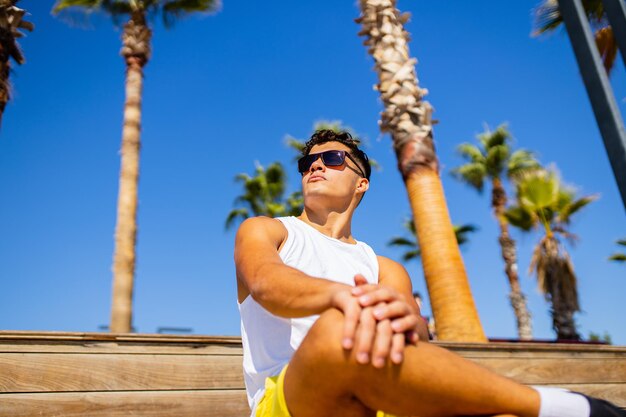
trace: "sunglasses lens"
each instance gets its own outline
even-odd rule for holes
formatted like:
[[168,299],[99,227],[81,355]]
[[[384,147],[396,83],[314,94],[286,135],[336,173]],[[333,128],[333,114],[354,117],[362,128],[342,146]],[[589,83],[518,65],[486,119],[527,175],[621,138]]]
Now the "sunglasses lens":
[[319,156],[319,154],[311,154],[303,157],[298,160],[298,172],[303,173],[309,170],[312,164]]
[[343,164],[345,159],[345,153],[341,151],[326,151],[321,154],[323,162],[327,166],[339,166]]
[[343,164],[345,159],[345,151],[325,151],[325,152],[307,155],[303,157],[298,160],[298,171],[301,173],[308,171],[313,163],[321,156],[324,165],[329,166],[339,166]]

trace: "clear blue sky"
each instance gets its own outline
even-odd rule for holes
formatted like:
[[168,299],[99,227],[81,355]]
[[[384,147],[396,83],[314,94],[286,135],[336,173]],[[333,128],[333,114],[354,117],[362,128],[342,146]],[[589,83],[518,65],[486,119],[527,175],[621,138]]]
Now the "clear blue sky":
[[[403,233],[402,220],[409,215],[407,199],[388,136],[381,136],[376,125],[381,106],[372,87],[377,79],[353,19],[359,14],[354,2],[226,1],[222,11],[216,15],[184,20],[171,30],[155,25],[153,56],[145,72],[134,326],[141,332],[153,332],[160,326],[190,327],[199,334],[239,335],[232,253],[234,230],[224,231],[224,220],[241,188],[232,181],[236,173],[253,171],[255,161],[291,163],[292,151],[284,146],[285,134],[306,138],[317,119],[340,119],[368,140],[367,152],[382,164],[382,171],[374,173],[370,192],[354,218],[354,235],[381,254],[399,260],[401,252],[385,245],[391,237]],[[514,337],[516,332],[488,194],[481,196],[451,178],[448,171],[460,162],[453,149],[462,141],[472,141],[486,123],[493,127],[507,121],[518,145],[538,152],[543,163],[556,163],[566,182],[577,185],[582,193],[602,196],[574,219],[572,229],[581,239],[570,252],[578,275],[582,312],[576,316],[581,334],[609,332],[615,343],[626,344],[625,312],[626,266],[605,260],[618,248],[613,241],[625,237],[624,208],[565,32],[543,39],[531,38],[531,13],[538,0],[454,2],[400,2],[398,7],[414,16],[406,28],[412,33],[411,54],[418,58],[417,74],[439,121],[434,134],[453,223],[474,223],[480,227],[463,253],[481,320],[489,337]],[[30,11],[37,30],[20,41],[28,62],[11,74],[15,97],[6,109],[0,139],[0,329],[94,331],[110,320],[111,268],[117,194],[124,78],[119,33],[105,17],[93,16],[88,30],[69,26],[49,14],[53,2],[23,0],[20,5]],[[517,232],[522,288],[528,297],[536,338],[553,338],[548,306],[526,271],[538,233],[523,236]],[[623,112],[626,82],[620,59],[612,81]],[[426,292],[420,264],[407,264],[416,289]],[[294,165],[289,166],[291,190],[300,185]]]

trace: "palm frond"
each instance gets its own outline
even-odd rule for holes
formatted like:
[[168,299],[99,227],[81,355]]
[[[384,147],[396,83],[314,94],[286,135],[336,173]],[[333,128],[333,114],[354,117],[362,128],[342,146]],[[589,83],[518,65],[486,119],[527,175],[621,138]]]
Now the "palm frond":
[[473,144],[466,142],[458,145],[456,149],[458,153],[467,160],[474,163],[485,163],[485,157],[479,147]]
[[503,171],[504,171],[507,161],[509,157],[509,148],[505,143],[491,146],[488,149],[485,165],[486,165],[487,173],[492,177],[501,177]]
[[297,161],[302,155],[302,151],[304,150],[305,146],[305,141],[296,138],[290,135],[286,135],[284,141],[287,147],[293,149],[296,153],[294,160]]
[[[17,0],[9,0],[4,2],[0,7],[0,30],[1,46],[5,57],[13,59],[18,65],[22,65],[25,61],[22,51],[16,39],[23,37],[24,33],[19,29],[31,31],[34,29],[33,23],[24,20],[25,15],[27,14],[26,10],[16,7]],[[8,81],[4,81],[6,82],[8,86]]]
[[463,245],[469,241],[468,234],[478,231],[480,229],[476,225],[470,224],[466,224],[462,225],[453,225],[453,228],[457,242],[459,246]]
[[415,223],[412,218],[408,218],[404,221],[403,225],[406,230],[409,231],[414,238],[417,238],[416,228]]
[[537,223],[537,219],[527,210],[520,206],[511,206],[504,212],[505,220],[512,225],[525,231],[530,231]]
[[245,219],[249,217],[249,213],[247,209],[245,208],[236,208],[238,209],[233,209],[229,214],[226,220],[225,225],[226,229],[227,229],[231,228],[237,218],[240,218]]
[[255,161],[255,169],[253,177],[245,172],[235,175],[235,181],[243,185],[243,193],[235,199],[235,205],[245,206],[233,209],[227,219],[227,228],[237,217],[262,216],[274,217],[301,214],[303,205],[303,200],[301,192],[294,192],[285,199],[284,195],[287,181],[287,176],[281,163],[276,161],[266,167]]
[[390,240],[387,244],[389,246],[405,246],[414,247],[416,246],[416,242],[402,237],[395,237]]
[[414,249],[416,250],[409,251],[404,254],[402,258],[404,262],[407,262],[413,259],[417,259],[421,257],[421,251],[418,249]]
[[138,9],[141,10],[141,8],[133,3],[136,2],[130,2],[126,0],[101,0],[102,5],[102,9],[110,15],[114,17],[119,17],[125,15],[130,15],[134,11]]
[[557,216],[557,221],[568,224],[572,215],[577,212],[581,209],[600,197],[597,195],[592,195],[590,196],[582,197],[562,207]]
[[535,157],[533,152],[524,149],[520,149],[513,152],[508,160],[507,175],[510,179],[515,180],[519,179],[524,173],[534,170],[541,169],[541,166],[539,162]]
[[52,14],[56,14],[60,12],[69,8],[85,9],[90,10],[96,10],[102,5],[102,0],[59,0],[54,6],[52,10]]
[[559,8],[557,0],[546,0],[534,10],[534,23],[535,29],[532,36],[538,36],[544,33],[555,30],[557,28],[562,24],[563,20],[559,10]]
[[511,134],[508,130],[506,122],[498,126],[495,131],[492,132],[488,130],[485,133],[478,135],[479,140],[483,145],[486,151],[489,151],[492,147],[506,145],[511,138]]
[[[553,31],[559,27],[563,22],[559,9],[558,0],[545,0],[535,9],[534,16],[535,20],[534,25],[535,29],[532,36],[537,36],[547,32]],[[601,0],[582,0],[583,8],[587,17],[594,26],[602,25],[606,25],[606,18],[603,5]]]
[[[607,258],[610,260],[620,262],[626,262],[626,254],[622,253],[616,253]],[[616,241],[617,244],[621,246],[626,246],[626,239],[620,239]]]
[[314,124],[313,131],[322,130],[330,130],[337,133],[342,131],[346,131],[352,135],[353,137],[358,138],[358,136],[355,132],[354,129],[349,126],[343,124],[342,120],[327,120],[323,119],[317,120]]
[[59,0],[55,5],[52,11],[53,14],[58,15],[67,23],[73,25],[78,24],[82,26],[83,22],[79,21],[77,17],[82,16],[86,18],[88,24],[88,19],[91,14],[100,12],[110,16],[115,26],[121,26],[124,22],[127,16],[131,15],[136,7],[143,5],[145,3],[125,0]]
[[178,19],[185,15],[196,13],[205,14],[205,15],[217,13],[221,9],[222,5],[220,0],[168,0],[170,1],[165,1],[162,7],[163,22],[166,27],[171,27],[176,21]]
[[626,262],[626,254],[618,253],[611,255],[608,259],[613,261],[622,262]]
[[479,163],[468,163],[453,169],[451,172],[454,177],[466,183],[474,188],[480,192],[483,192],[484,182],[485,177],[487,174],[485,164]]
[[519,203],[527,210],[538,213],[551,208],[559,198],[560,184],[559,180],[554,172],[543,170],[529,172],[517,183],[517,195]]

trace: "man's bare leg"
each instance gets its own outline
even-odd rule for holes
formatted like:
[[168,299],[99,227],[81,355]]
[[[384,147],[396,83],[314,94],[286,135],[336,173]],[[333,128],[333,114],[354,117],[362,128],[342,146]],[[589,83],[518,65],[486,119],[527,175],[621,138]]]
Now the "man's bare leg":
[[444,349],[427,343],[406,347],[403,364],[397,365],[388,364],[380,370],[370,364],[362,365],[357,363],[353,353],[345,351],[341,346],[343,316],[340,311],[332,309],[323,313],[311,329],[292,359],[285,377],[285,394],[287,405],[293,417],[322,416],[368,416],[378,409],[401,416],[416,415],[423,417],[511,414],[521,417],[538,417],[540,400],[535,390],[493,373]]

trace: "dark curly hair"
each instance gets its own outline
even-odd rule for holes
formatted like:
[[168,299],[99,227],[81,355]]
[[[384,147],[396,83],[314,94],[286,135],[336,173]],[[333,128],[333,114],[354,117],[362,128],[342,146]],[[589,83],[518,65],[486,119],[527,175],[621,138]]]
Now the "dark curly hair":
[[358,146],[361,142],[357,139],[352,137],[350,133],[345,131],[336,132],[328,129],[324,129],[320,130],[317,130],[306,143],[302,151],[302,155],[305,156],[309,154],[313,146],[323,144],[329,142],[338,142],[346,146],[350,149],[349,153],[359,164],[362,170],[365,174],[365,178],[370,179],[371,171],[371,166],[367,156]]

